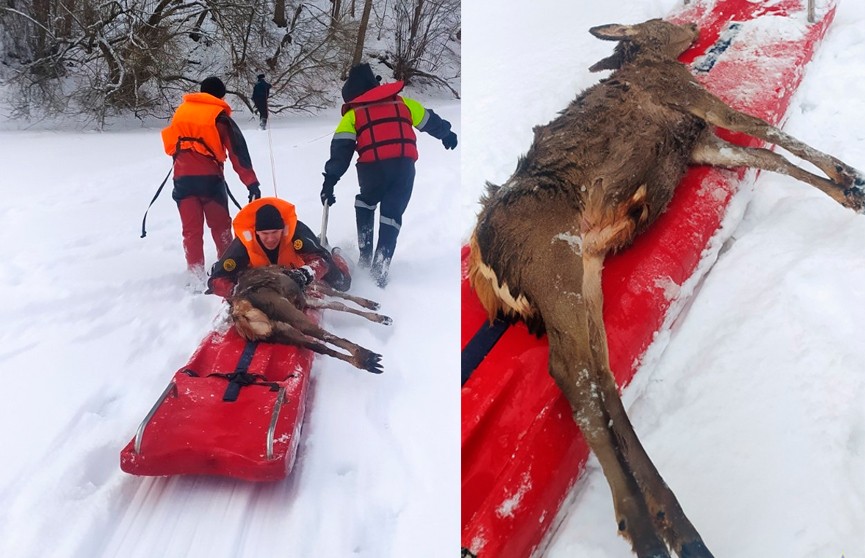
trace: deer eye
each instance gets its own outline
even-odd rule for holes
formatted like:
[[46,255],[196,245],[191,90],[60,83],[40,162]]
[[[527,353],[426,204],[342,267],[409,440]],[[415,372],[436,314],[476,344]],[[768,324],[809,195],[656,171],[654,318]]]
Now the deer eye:
[[627,214],[629,218],[638,223],[645,221],[648,217],[648,206],[644,204],[637,204],[631,206],[628,211]]

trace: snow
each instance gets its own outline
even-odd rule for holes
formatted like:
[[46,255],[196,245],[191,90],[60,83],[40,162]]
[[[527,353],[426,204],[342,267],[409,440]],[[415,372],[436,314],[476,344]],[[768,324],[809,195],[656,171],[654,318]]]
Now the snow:
[[[0,238],[8,248],[0,274],[0,291],[9,294],[0,331],[0,374],[4,386],[0,417],[0,556],[17,558],[168,557],[438,557],[455,555],[459,537],[457,339],[459,243],[468,237],[484,181],[504,182],[531,141],[531,126],[548,121],[580,91],[600,78],[585,69],[613,48],[585,32],[595,24],[638,21],[667,14],[678,4],[673,0],[495,2],[474,0],[463,5],[463,96],[467,111],[454,102],[425,102],[456,125],[461,145],[452,153],[421,133],[418,175],[386,291],[359,277],[356,293],[378,299],[396,322],[389,330],[351,316],[325,315],[328,328],[385,355],[385,374],[375,377],[332,359],[317,358],[296,469],[286,481],[259,485],[217,478],[137,478],[120,472],[117,456],[172,375],[223,316],[220,300],[186,291],[177,214],[166,191],[150,211],[148,237],[139,240],[139,220],[169,165],[155,128],[109,132],[0,131],[5,200],[0,207]],[[865,327],[865,220],[793,179],[765,173],[734,202],[743,213],[713,268],[680,290],[682,313],[657,339],[624,399],[639,436],[715,555],[731,558],[758,556],[864,558],[865,545],[865,367],[861,349]],[[861,169],[865,164],[865,4],[846,0],[791,105],[785,130]],[[336,111],[309,118],[271,118],[277,193],[297,204],[301,219],[317,230],[320,222],[318,191]],[[593,457],[545,557],[626,558],[632,554],[616,533],[608,487]],[[331,241],[356,255],[351,200],[357,184],[351,170],[337,187],[328,232]],[[239,115],[265,194],[273,193],[268,134],[257,130],[249,115]],[[229,169],[229,182],[238,196],[243,190]],[[457,194],[459,156],[463,186]]]
[[[704,263],[705,276],[670,288],[681,314],[659,333],[633,383],[625,390],[624,401],[643,444],[715,556],[733,558],[760,556],[865,558],[865,359],[861,358],[865,322],[865,218],[843,208],[813,188],[786,177],[763,172],[754,187],[733,199],[727,240],[714,267]],[[550,121],[578,92],[605,75],[588,73],[587,66],[609,55],[613,44],[595,39],[585,31],[591,26],[612,22],[631,23],[668,14],[680,4],[673,0],[626,0],[614,3],[542,0],[530,4],[481,0],[464,4],[463,87],[464,96],[461,213],[464,240],[469,236],[485,181],[501,184],[508,178],[532,140],[532,126]],[[865,169],[865,82],[857,77],[865,74],[865,3],[841,1],[833,24],[791,105],[785,131],[855,166]],[[624,558],[632,556],[628,545],[617,535],[609,489],[593,456],[574,490],[544,558]],[[817,14],[826,9],[826,0],[817,0]]]
[[[372,375],[327,357],[316,357],[297,464],[286,481],[262,484],[207,477],[143,478],[119,470],[119,454],[176,370],[187,362],[202,338],[226,317],[221,299],[187,291],[178,215],[168,186],[149,212],[147,238],[139,239],[142,214],[171,163],[162,151],[159,128],[128,128],[115,132],[2,131],[0,137],[5,200],[0,208],[0,237],[8,248],[0,272],[0,291],[8,293],[0,335],[0,369],[4,396],[0,411],[0,556],[17,558],[170,557],[329,557],[446,556],[458,542],[459,470],[458,328],[448,327],[459,313],[459,242],[458,209],[459,151],[446,151],[436,139],[420,133],[417,176],[386,291],[358,272],[352,292],[380,301],[395,323],[388,328],[348,315],[324,314],[326,328],[384,355],[384,375]],[[321,222],[320,177],[339,112],[332,110],[312,118],[272,117],[272,132],[261,132],[250,114],[238,113],[265,196],[277,193],[297,205],[300,219],[317,231]],[[357,259],[353,201],[358,186],[353,167],[336,187],[337,202],[329,216],[328,239]],[[424,103],[460,128],[460,102],[421,98]],[[226,173],[234,195],[245,202],[244,188],[229,168]],[[211,239],[205,239],[209,266],[216,258]]]

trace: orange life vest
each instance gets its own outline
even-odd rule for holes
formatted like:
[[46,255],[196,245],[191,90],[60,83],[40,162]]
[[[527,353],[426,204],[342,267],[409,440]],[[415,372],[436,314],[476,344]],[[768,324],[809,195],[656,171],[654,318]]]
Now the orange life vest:
[[250,267],[260,267],[272,264],[257,239],[255,231],[255,215],[258,209],[265,205],[272,205],[277,208],[285,223],[285,227],[279,247],[277,264],[295,267],[302,267],[305,262],[296,252],[292,242],[297,226],[297,219],[294,205],[284,200],[273,197],[266,197],[253,201],[242,208],[234,218],[233,227],[235,235],[244,245],[250,258]]
[[165,151],[168,155],[175,156],[178,151],[189,149],[213,158],[222,164],[226,159],[226,150],[221,141],[216,124],[216,118],[222,111],[230,116],[231,108],[225,101],[206,93],[192,93],[184,95],[182,104],[176,110],[168,127],[162,130],[162,137]]

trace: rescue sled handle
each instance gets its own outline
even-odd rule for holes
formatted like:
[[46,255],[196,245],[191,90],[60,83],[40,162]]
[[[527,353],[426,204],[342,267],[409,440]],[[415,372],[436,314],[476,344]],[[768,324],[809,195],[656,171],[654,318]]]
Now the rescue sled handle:
[[134,450],[135,454],[140,454],[140,449],[143,437],[144,430],[151,419],[163,402],[172,392],[177,396],[177,390],[175,382],[172,380],[165,389],[157,401],[143,420],[136,431]]
[[266,445],[267,449],[266,456],[268,460],[273,459],[273,455],[274,435],[277,423],[277,420],[285,398],[286,389],[283,385],[279,390],[272,414],[267,434],[267,438]]

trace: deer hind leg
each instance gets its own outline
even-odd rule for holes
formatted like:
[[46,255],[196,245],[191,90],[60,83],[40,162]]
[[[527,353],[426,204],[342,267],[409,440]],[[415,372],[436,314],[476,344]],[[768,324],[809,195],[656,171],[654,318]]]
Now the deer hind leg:
[[730,107],[720,99],[707,91],[701,90],[701,96],[693,102],[685,104],[685,110],[713,125],[730,130],[745,133],[782,147],[797,156],[813,164],[820,169],[834,182],[845,190],[854,189],[861,191],[865,185],[865,178],[859,171],[836,158],[815,149],[759,118],[738,111]]
[[865,207],[865,191],[857,188],[845,188],[829,180],[811,173],[795,165],[782,156],[767,149],[738,146],[725,141],[708,132],[701,137],[691,156],[691,162],[697,164],[706,164],[714,166],[729,168],[746,166],[779,173],[787,175],[818,188],[840,204],[858,211]]
[[633,428],[620,397],[616,383],[609,365],[609,356],[603,314],[603,295],[601,287],[602,255],[583,254],[583,294],[586,301],[588,337],[597,371],[597,387],[605,416],[609,419],[610,428],[624,468],[638,486],[647,510],[655,526],[669,546],[682,558],[712,558],[711,554],[697,531],[684,513],[677,499],[665,482],[643,447]]
[[356,366],[353,355],[339,352],[307,336],[289,324],[284,322],[274,322],[272,334],[269,339],[272,342],[282,343],[306,348],[320,354],[333,357],[344,361]]
[[307,306],[320,309],[330,309],[360,316],[368,320],[385,325],[391,325],[393,321],[390,317],[373,312],[367,312],[349,307],[337,301],[328,301],[319,299],[307,298]]
[[349,294],[335,289],[322,282],[315,282],[310,287],[310,291],[314,293],[320,293],[327,296],[348,300],[364,308],[371,310],[377,310],[381,307],[378,302],[358,296],[350,295]]
[[532,300],[543,319],[549,342],[549,372],[567,399],[572,409],[574,419],[600,463],[611,492],[619,534],[628,540],[639,558],[669,558],[668,548],[656,529],[637,482],[627,467],[622,450],[611,426],[611,417],[605,408],[601,392],[599,376],[608,372],[599,367],[590,336],[589,316],[585,293],[581,289],[583,275],[579,257],[566,241],[550,243],[548,239],[557,237],[557,231],[539,231],[540,240],[532,246],[526,246],[532,253],[532,265],[524,268],[520,280],[520,291]]
[[611,491],[618,533],[631,543],[632,549],[639,558],[669,558],[667,547],[655,528],[644,498],[632,474],[628,471],[622,451],[611,427],[612,419],[604,407],[599,394],[599,372],[587,347],[589,340],[586,335],[574,335],[573,321],[575,317],[581,317],[578,329],[585,334],[587,325],[584,312],[575,311],[561,324],[556,320],[545,319],[550,347],[549,372],[570,403],[574,418],[587,442],[599,461]]
[[374,373],[381,373],[382,369],[380,364],[381,356],[352,342],[332,334],[315,324],[306,314],[285,298],[269,292],[251,293],[247,296],[254,306],[260,309],[275,322],[285,322],[306,335],[336,346],[349,352],[352,356],[351,364],[361,369]]

